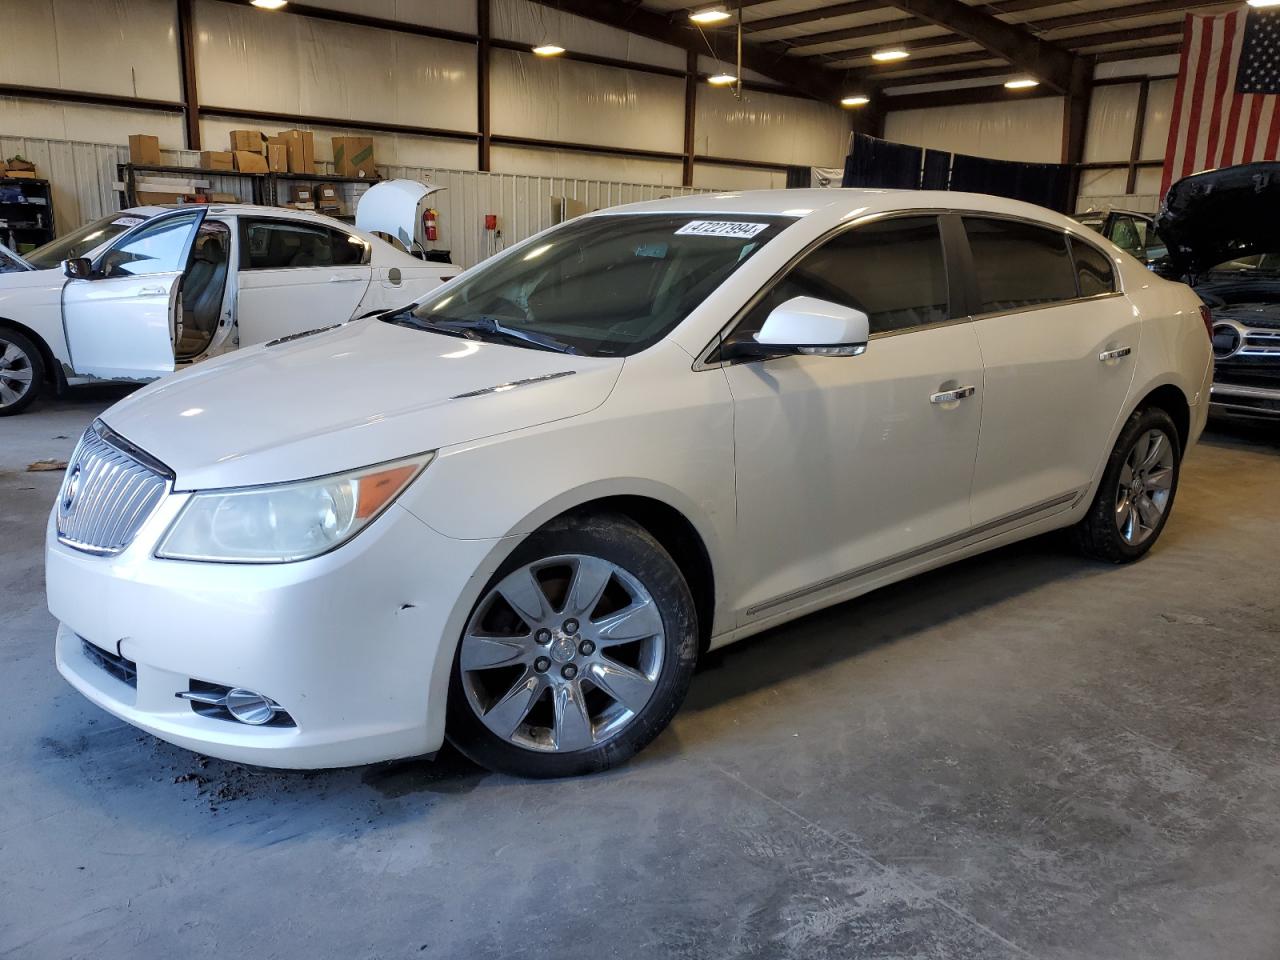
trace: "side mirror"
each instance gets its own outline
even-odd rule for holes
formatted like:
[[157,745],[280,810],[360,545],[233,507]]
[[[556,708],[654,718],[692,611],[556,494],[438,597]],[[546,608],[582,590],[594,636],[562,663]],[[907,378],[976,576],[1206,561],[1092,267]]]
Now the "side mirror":
[[64,261],[62,265],[65,276],[71,279],[92,279],[93,275],[93,271],[92,262],[87,258],[80,257],[71,259]]
[[723,346],[722,355],[725,359],[746,358],[766,358],[793,355],[856,356],[865,352],[869,336],[869,319],[866,313],[858,309],[811,297],[800,296],[782,303],[769,314],[761,328],[750,340],[731,341]]

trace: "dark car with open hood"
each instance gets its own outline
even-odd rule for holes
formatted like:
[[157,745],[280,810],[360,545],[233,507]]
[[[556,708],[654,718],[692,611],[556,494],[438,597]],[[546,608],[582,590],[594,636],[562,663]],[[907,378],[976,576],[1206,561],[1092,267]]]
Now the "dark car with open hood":
[[1280,418],[1280,161],[1241,165],[1195,174],[1172,185],[1156,220],[1156,227],[1168,247],[1168,267],[1160,271],[1190,283],[1213,313],[1213,346],[1216,366],[1211,398],[1214,411],[1235,416]]

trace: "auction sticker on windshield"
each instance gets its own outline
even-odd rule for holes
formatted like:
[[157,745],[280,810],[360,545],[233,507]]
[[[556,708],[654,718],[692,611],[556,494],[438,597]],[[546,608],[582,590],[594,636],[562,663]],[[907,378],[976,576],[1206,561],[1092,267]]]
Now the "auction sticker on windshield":
[[676,235],[721,236],[747,239],[753,237],[768,227],[766,223],[735,222],[729,221],[700,221],[689,222],[675,231]]

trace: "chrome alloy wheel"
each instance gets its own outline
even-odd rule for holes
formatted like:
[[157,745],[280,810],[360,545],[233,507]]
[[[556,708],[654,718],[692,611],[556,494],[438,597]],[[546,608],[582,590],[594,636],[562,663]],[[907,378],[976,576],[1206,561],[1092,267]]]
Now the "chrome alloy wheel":
[[493,734],[525,749],[548,752],[569,752],[595,747],[619,734],[645,706],[656,689],[664,658],[664,626],[653,596],[632,574],[610,562],[586,555],[562,555],[539,560],[511,572],[482,598],[465,629],[459,653],[460,675],[469,706]]
[[16,403],[31,390],[34,373],[32,360],[22,348],[7,339],[0,332],[0,407]]
[[1115,521],[1120,534],[1126,544],[1136,546],[1150,538],[1158,526],[1169,504],[1173,479],[1174,450],[1169,438],[1162,430],[1152,429],[1137,438],[1120,471],[1115,503]]

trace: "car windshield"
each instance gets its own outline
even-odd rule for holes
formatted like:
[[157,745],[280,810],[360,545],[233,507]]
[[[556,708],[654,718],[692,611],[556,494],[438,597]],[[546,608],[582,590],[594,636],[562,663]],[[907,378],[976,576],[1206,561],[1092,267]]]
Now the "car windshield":
[[1210,269],[1209,273],[1222,273],[1236,275],[1274,277],[1280,275],[1280,253],[1265,253],[1233,259],[1217,265]]
[[85,225],[74,231],[38,247],[24,257],[36,269],[55,269],[62,261],[81,257],[120,234],[148,219],[146,215],[123,213],[114,213]]
[[682,214],[626,214],[584,217],[561,226],[508,255],[478,267],[427,300],[382,318],[388,322],[463,337],[507,343],[522,347],[602,357],[625,356],[640,352],[666,335],[731,274],[792,221],[791,217],[686,213]]

